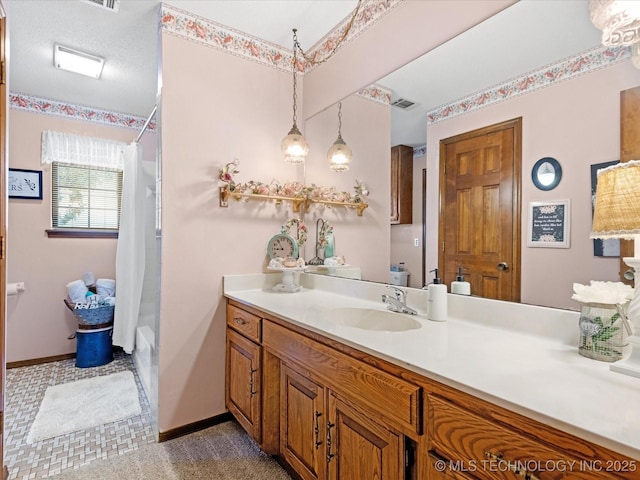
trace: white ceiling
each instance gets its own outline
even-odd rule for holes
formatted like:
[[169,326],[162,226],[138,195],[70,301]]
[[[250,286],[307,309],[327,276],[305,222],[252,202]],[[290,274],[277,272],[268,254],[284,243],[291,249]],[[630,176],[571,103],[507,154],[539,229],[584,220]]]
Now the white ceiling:
[[[158,0],[121,0],[119,14],[106,11],[79,0],[7,0],[10,38],[10,91],[146,117],[155,105],[157,69]],[[588,18],[588,0],[522,0],[516,4],[378,82],[394,91],[394,99],[401,96],[419,104],[407,111],[392,110],[393,135],[392,144],[424,145],[426,111],[534,69],[597,46],[601,37]],[[298,36],[303,48],[308,49],[355,8],[357,0],[174,0],[166,3],[267,41],[290,48],[292,43],[291,28],[298,28]],[[102,78],[98,80],[54,69],[52,56],[54,42],[107,58]]]

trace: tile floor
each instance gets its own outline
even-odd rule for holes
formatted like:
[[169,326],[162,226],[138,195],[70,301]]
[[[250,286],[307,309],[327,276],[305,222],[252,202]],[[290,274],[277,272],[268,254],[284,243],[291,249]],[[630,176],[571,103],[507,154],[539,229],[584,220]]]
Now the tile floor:
[[[10,472],[10,479],[20,480],[46,478],[59,473],[66,469],[76,469],[96,459],[103,459],[129,452],[147,444],[155,443],[149,404],[135,370],[131,356],[117,350],[114,354],[114,361],[104,366],[89,368],[76,368],[74,359],[32,366],[10,369],[6,370],[5,403],[5,462]],[[125,370],[133,371],[138,387],[142,413],[138,416],[45,440],[30,445],[26,444],[26,438],[37,413],[47,387],[100,375],[105,375],[120,372]]]

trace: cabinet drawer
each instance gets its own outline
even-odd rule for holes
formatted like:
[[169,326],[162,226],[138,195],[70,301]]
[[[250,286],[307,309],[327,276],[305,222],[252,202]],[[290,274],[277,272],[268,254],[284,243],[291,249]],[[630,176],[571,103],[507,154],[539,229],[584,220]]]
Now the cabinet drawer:
[[261,318],[253,314],[229,304],[227,307],[227,325],[248,338],[258,343],[261,343]]
[[321,378],[323,383],[336,392],[380,414],[383,419],[397,427],[404,432],[421,434],[421,421],[420,411],[421,388],[402,379],[393,376],[320,343],[265,320],[263,327],[263,345],[276,355],[284,359],[291,359],[300,365],[304,365],[313,370],[309,373],[317,378]]
[[[429,422],[428,430],[429,450],[447,460],[447,465],[454,465],[458,471],[473,471],[473,476],[478,478],[511,480],[525,478],[532,480],[567,479],[590,479],[605,478],[590,470],[587,462],[582,462],[557,451],[552,448],[479,416],[435,395],[427,395]],[[535,431],[530,434],[535,436]]]

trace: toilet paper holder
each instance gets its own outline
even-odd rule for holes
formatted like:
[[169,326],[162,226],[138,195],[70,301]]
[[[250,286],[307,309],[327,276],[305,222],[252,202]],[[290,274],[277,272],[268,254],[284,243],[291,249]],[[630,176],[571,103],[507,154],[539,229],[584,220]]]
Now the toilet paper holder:
[[8,283],[6,286],[6,294],[9,295],[16,295],[19,293],[23,292],[25,289],[25,283],[23,282],[18,282],[16,283]]

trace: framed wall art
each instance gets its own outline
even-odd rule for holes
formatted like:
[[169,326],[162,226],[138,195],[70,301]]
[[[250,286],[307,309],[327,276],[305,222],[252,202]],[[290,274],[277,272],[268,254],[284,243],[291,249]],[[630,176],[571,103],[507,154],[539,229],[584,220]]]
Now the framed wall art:
[[34,199],[42,200],[42,171],[18,169],[9,168],[8,184],[7,185],[9,198]]
[[527,247],[533,247],[556,248],[570,248],[570,200],[565,200],[539,202],[529,202],[529,209]]

